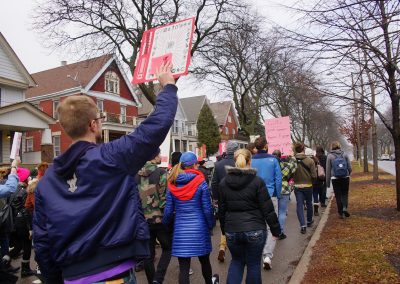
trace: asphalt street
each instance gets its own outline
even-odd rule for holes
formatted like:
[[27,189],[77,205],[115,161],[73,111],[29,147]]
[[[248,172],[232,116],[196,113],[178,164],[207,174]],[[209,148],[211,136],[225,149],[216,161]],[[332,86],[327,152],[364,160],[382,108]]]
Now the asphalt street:
[[[288,208],[288,216],[286,224],[286,229],[287,239],[277,241],[274,257],[272,261],[272,270],[267,271],[265,270],[262,271],[263,283],[287,283],[290,278],[308,243],[321,217],[315,217],[314,228],[307,228],[307,232],[304,236],[300,233],[300,229],[296,213],[296,201],[293,193]],[[226,252],[226,259],[224,263],[219,263],[217,259],[220,236],[220,229],[218,224],[214,229],[212,238],[213,246],[213,250],[210,256],[213,272],[220,274],[220,283],[226,283],[228,270],[231,257],[228,248]],[[177,259],[173,257],[169,266],[165,279],[164,284],[176,284],[178,280],[179,269]],[[192,283],[204,283],[201,272],[201,267],[198,259],[193,258],[191,266],[194,272],[190,277]],[[138,284],[147,283],[144,271],[137,273]],[[29,277],[16,282],[22,284],[32,283],[35,277]],[[13,261],[13,265],[19,265],[20,260]],[[157,249],[157,255],[160,256],[160,249]],[[245,272],[242,284],[245,283]],[[31,262],[31,267],[34,268],[33,262]]]

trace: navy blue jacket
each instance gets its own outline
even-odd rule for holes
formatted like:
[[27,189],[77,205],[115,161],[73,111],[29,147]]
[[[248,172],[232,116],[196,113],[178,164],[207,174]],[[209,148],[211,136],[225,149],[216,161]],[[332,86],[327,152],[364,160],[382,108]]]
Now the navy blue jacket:
[[177,88],[173,85],[167,85],[158,96],[154,112],[133,132],[109,143],[98,145],[83,141],[76,142],[63,154],[54,160],[54,166],[49,167],[35,191],[35,207],[33,221],[33,231],[36,259],[43,275],[49,283],[58,283],[62,277],[68,279],[75,279],[100,272],[125,260],[148,256],[149,252],[148,246],[149,230],[142,211],[140,198],[134,176],[145,163],[152,158],[165,138],[174,120],[177,107]]

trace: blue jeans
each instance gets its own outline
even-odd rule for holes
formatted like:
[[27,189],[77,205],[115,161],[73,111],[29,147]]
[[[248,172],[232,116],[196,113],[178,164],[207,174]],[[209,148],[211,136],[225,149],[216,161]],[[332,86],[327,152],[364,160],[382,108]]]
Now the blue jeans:
[[289,201],[290,195],[291,194],[282,194],[280,199],[278,201],[278,217],[282,233],[284,233],[285,223],[287,215],[287,209]]
[[257,231],[237,232],[232,233],[224,232],[227,240],[227,244],[232,256],[232,260],[229,267],[227,280],[227,284],[239,284],[242,282],[244,267],[247,266],[247,271],[246,284],[262,284],[261,273],[261,257],[267,234],[265,230],[255,230]]
[[307,222],[308,224],[312,222],[313,216],[313,205],[312,200],[313,196],[313,189],[314,188],[310,187],[308,188],[304,188],[298,189],[296,188],[294,192],[295,192],[296,200],[296,205],[297,209],[296,210],[298,219],[301,227],[302,227],[306,226],[304,218],[304,201],[306,202],[307,210]]

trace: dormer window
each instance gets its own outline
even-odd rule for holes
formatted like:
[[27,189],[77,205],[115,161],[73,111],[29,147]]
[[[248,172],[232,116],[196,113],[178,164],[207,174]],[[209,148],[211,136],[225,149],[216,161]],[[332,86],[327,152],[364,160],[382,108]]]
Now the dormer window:
[[108,71],[105,75],[105,91],[109,93],[118,94],[120,93],[119,88],[119,79],[118,74],[112,71]]

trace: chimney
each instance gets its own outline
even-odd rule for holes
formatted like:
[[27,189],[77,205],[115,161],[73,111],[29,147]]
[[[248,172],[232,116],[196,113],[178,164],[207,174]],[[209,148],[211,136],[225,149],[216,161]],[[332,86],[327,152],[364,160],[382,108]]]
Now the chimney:
[[66,66],[67,65],[67,61],[63,60],[62,62],[61,60],[61,66]]

